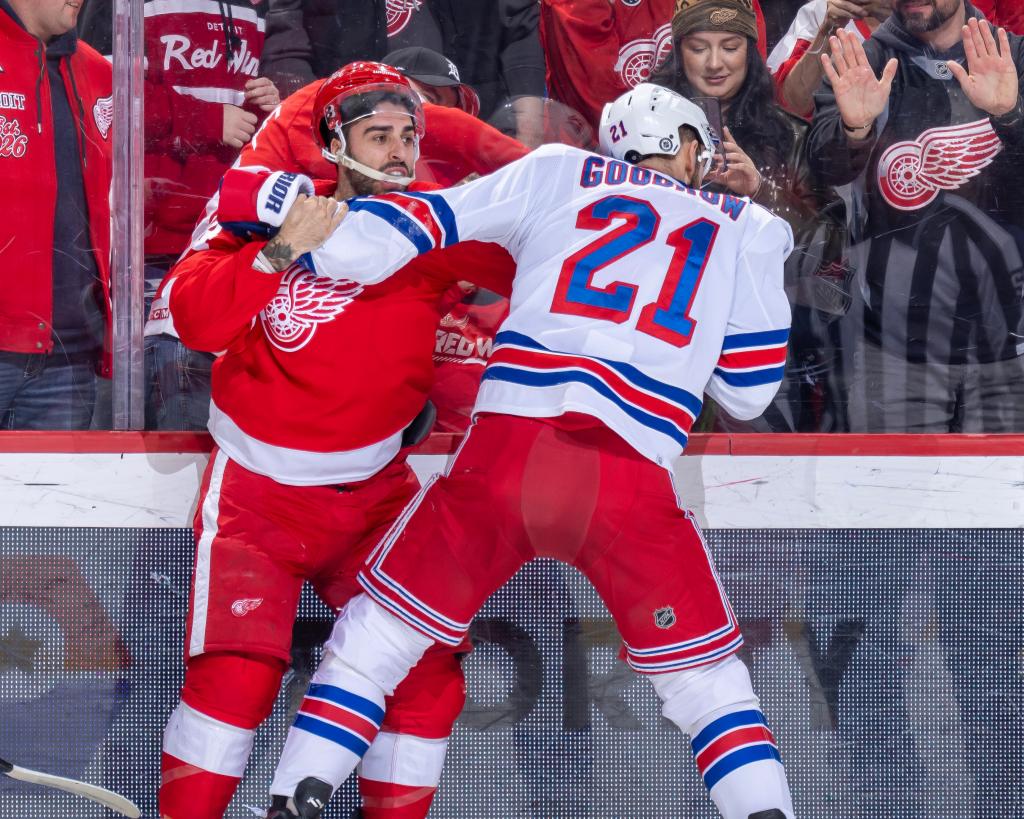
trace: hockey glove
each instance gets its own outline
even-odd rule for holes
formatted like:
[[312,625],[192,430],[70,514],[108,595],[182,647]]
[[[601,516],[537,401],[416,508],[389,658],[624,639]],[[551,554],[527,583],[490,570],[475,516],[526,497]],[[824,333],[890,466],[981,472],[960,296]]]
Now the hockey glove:
[[315,192],[312,180],[305,175],[288,172],[270,172],[265,168],[234,168],[227,171],[222,180],[219,196],[217,218],[221,225],[235,233],[250,232],[270,236],[280,227],[299,194],[312,196]]

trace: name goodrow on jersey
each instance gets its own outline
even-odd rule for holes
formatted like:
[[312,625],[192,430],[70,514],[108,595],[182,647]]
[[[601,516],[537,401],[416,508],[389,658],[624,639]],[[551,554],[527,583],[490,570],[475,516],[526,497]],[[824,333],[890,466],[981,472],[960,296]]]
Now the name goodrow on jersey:
[[700,198],[714,206],[720,206],[721,211],[733,221],[737,220],[749,201],[730,195],[696,189],[646,168],[616,160],[609,161],[600,156],[588,156],[584,162],[579,183],[582,188],[593,188],[603,185],[612,187],[628,183],[637,186],[655,186],[674,189]]

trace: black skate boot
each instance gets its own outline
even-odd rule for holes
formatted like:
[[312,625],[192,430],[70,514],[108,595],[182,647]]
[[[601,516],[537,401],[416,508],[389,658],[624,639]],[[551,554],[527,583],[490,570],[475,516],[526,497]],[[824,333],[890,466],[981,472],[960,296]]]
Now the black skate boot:
[[288,808],[289,798],[284,796],[276,795],[272,797],[272,804],[266,814],[266,819],[296,819],[296,814]]
[[319,819],[332,794],[332,789],[329,784],[314,777],[307,777],[300,782],[296,788],[294,796],[290,798],[278,795],[272,796],[272,805],[266,815],[266,819]]
[[785,815],[780,809],[769,809],[771,810],[759,811],[749,816],[749,819],[786,819]]

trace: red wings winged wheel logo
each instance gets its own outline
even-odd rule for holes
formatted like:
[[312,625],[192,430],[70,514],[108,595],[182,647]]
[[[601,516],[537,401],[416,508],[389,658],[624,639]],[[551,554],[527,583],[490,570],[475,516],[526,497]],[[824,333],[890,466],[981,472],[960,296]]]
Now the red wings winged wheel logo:
[[988,118],[970,123],[926,130],[914,141],[903,141],[894,144],[883,153],[877,168],[879,187],[885,199],[891,206],[900,210],[918,210],[933,201],[941,190],[956,190],[991,164],[1003,147]]
[[298,266],[294,266],[286,272],[277,293],[260,314],[265,332],[273,345],[284,352],[294,352],[308,344],[318,325],[331,320],[344,311],[345,307],[363,291],[363,285],[347,280],[337,280],[326,277],[319,277]]

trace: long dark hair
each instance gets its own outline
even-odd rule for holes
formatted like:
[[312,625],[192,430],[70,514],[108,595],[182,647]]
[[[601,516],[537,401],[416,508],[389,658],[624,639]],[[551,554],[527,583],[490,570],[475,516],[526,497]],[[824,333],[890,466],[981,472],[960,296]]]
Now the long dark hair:
[[[774,101],[774,83],[753,39],[747,37],[746,77],[736,96],[730,102],[728,111],[724,116],[725,122],[740,146],[760,169],[783,173],[794,142],[793,133],[783,114]],[[673,49],[671,55],[651,76],[650,81],[671,89],[687,97],[699,95],[685,76],[680,50],[682,36],[673,37]]]

